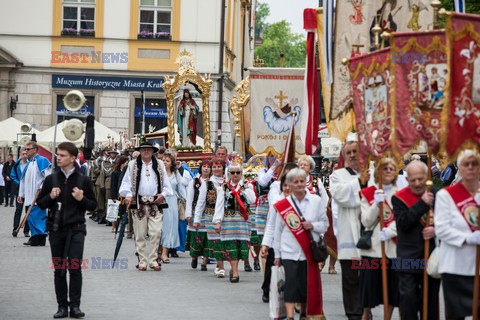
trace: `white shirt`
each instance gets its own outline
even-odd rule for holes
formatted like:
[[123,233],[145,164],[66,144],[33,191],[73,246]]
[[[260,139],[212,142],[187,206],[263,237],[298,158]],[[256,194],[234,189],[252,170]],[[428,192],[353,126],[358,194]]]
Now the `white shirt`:
[[[199,191],[199,195],[197,200],[197,204],[195,208],[194,217],[194,223],[200,223],[201,219],[201,217],[204,211],[206,206],[207,188],[207,183],[202,183],[202,184]],[[224,182],[224,180],[223,176],[221,177],[211,176],[209,180],[210,182],[211,180],[213,184],[216,189],[220,187]]]
[[[217,197],[215,207],[215,212],[214,216],[212,220],[215,224],[223,221],[225,210],[225,192],[222,187],[219,187],[215,190],[217,190]],[[256,199],[255,192],[250,188],[245,188],[244,190],[246,198],[246,203],[251,204],[255,203]],[[236,185],[235,189],[236,191],[240,189],[240,187],[243,185],[241,181],[240,183]]]
[[1,173],[3,171],[3,167],[4,165],[0,163],[0,182],[0,186],[5,186],[5,181],[2,174]]
[[283,193],[279,193],[279,189],[270,189],[268,194],[269,204],[269,209],[267,217],[266,225],[262,242],[262,245],[270,247],[273,247],[273,243],[274,239],[276,219],[278,214],[273,206],[275,203],[284,198]]
[[267,172],[266,168],[261,168],[257,173],[257,181],[261,187],[266,187],[273,177],[274,176],[274,172],[271,167]]
[[50,167],[46,169],[42,172],[38,169],[37,163],[34,158],[28,162],[30,162],[20,182],[19,195],[20,197],[24,198],[25,207],[32,205],[37,191],[41,189],[46,176],[51,173]]
[[[157,193],[158,182],[157,181],[157,177],[153,169],[152,162],[151,160],[147,165],[142,159],[142,164],[140,182],[137,188],[137,194],[140,196],[155,196]],[[137,160],[132,160],[129,164],[124,176],[119,190],[119,194],[123,197],[132,197],[132,188],[131,175],[130,171],[133,166],[130,163]],[[158,160],[159,163],[158,170],[162,170],[163,181],[161,194],[166,198],[168,196],[173,195],[173,191],[164,166],[160,164],[160,160]],[[146,176],[148,172],[149,176]]]
[[[323,206],[320,197],[306,192],[306,195],[302,201],[300,201],[292,195],[293,196],[287,198],[295,209],[291,199],[293,198],[299,207],[305,220],[311,222],[313,226],[312,235],[315,241],[318,241],[319,237],[327,231],[329,224],[326,212],[326,206]],[[286,260],[300,261],[307,259],[299,243],[289,228],[285,227],[285,221],[280,217],[276,217],[275,232],[273,246],[275,253],[275,258],[280,258]]]

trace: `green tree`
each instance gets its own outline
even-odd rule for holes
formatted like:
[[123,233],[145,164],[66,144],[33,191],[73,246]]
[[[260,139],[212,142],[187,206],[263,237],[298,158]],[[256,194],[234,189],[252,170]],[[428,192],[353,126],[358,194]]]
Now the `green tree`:
[[288,22],[284,20],[281,21],[271,24],[264,30],[263,37],[263,43],[255,49],[255,57],[259,57],[265,61],[265,67],[280,67],[280,56],[282,52],[284,55],[284,67],[305,67],[305,40],[302,35],[293,33]]
[[269,6],[265,3],[258,2],[256,3],[255,24],[255,38],[257,39],[261,39],[263,31],[268,27],[268,23],[264,20],[269,16],[270,12]]
[[[465,0],[466,13],[469,13],[480,14],[480,1],[476,0]],[[447,10],[452,10],[453,12],[453,0],[441,0],[442,4],[442,7],[446,9]]]

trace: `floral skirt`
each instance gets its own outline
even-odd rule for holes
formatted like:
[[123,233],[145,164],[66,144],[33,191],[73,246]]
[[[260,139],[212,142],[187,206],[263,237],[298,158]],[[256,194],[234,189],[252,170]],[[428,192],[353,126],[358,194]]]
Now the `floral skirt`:
[[251,234],[249,244],[252,246],[257,246],[261,245],[263,238],[263,236],[257,234],[257,231],[252,231]]
[[220,240],[208,240],[208,244],[209,252],[205,254],[206,256],[214,258],[218,261],[223,261],[227,260],[227,255],[224,249],[224,242]]
[[249,249],[247,242],[248,241],[238,240],[229,240],[227,241],[222,241],[223,243],[223,247],[224,253],[226,257],[226,260],[230,261],[233,260],[240,260],[240,259],[244,260],[248,259]]
[[190,250],[190,255],[192,258],[196,258],[200,256],[208,256],[211,251],[207,238],[207,233],[199,231],[188,231],[187,236],[186,250]]

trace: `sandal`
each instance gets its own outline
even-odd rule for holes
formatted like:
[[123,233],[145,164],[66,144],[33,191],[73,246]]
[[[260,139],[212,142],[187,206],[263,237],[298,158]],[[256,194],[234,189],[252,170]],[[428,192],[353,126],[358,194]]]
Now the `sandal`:
[[333,267],[329,267],[328,274],[337,274],[337,273],[334,266]]
[[217,278],[225,278],[225,270],[221,269],[223,270],[219,270],[217,273]]
[[239,276],[237,275],[238,276],[233,276],[233,274],[230,278],[230,282],[233,283],[238,283],[239,281]]
[[162,257],[161,259],[163,263],[167,264],[171,263],[170,262],[169,258],[164,258]]

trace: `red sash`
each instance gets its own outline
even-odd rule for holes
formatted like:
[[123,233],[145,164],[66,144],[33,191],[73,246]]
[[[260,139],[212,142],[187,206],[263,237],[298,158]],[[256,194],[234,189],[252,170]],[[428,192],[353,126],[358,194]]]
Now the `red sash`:
[[[384,207],[383,213],[384,217],[384,227],[386,228],[392,223],[395,221],[395,216],[394,218],[393,210],[390,205],[388,201],[384,201],[385,206]],[[376,186],[370,186],[370,187],[362,189],[360,192],[370,205],[373,205],[374,201],[374,195],[376,190],[377,190]],[[397,242],[397,237],[392,238],[392,239],[396,244]]]
[[275,209],[279,213],[286,225],[292,233],[300,245],[307,259],[307,317],[316,317],[320,318],[323,314],[323,303],[320,273],[318,263],[313,260],[310,244],[310,238],[308,234],[301,224],[301,219],[299,215],[292,206],[292,205],[286,198],[279,201],[274,204]]
[[[421,196],[418,196],[412,193],[411,189],[408,187],[406,187],[396,192],[395,196],[397,197],[409,207],[410,207],[417,203],[421,198]],[[426,214],[425,214],[420,218],[420,223],[425,227]],[[430,225],[434,224],[433,223],[433,209],[432,212],[430,219]]]
[[458,183],[456,184],[445,188],[452,198],[460,213],[466,222],[472,232],[476,231],[477,229],[478,206],[475,200],[462,183]]

